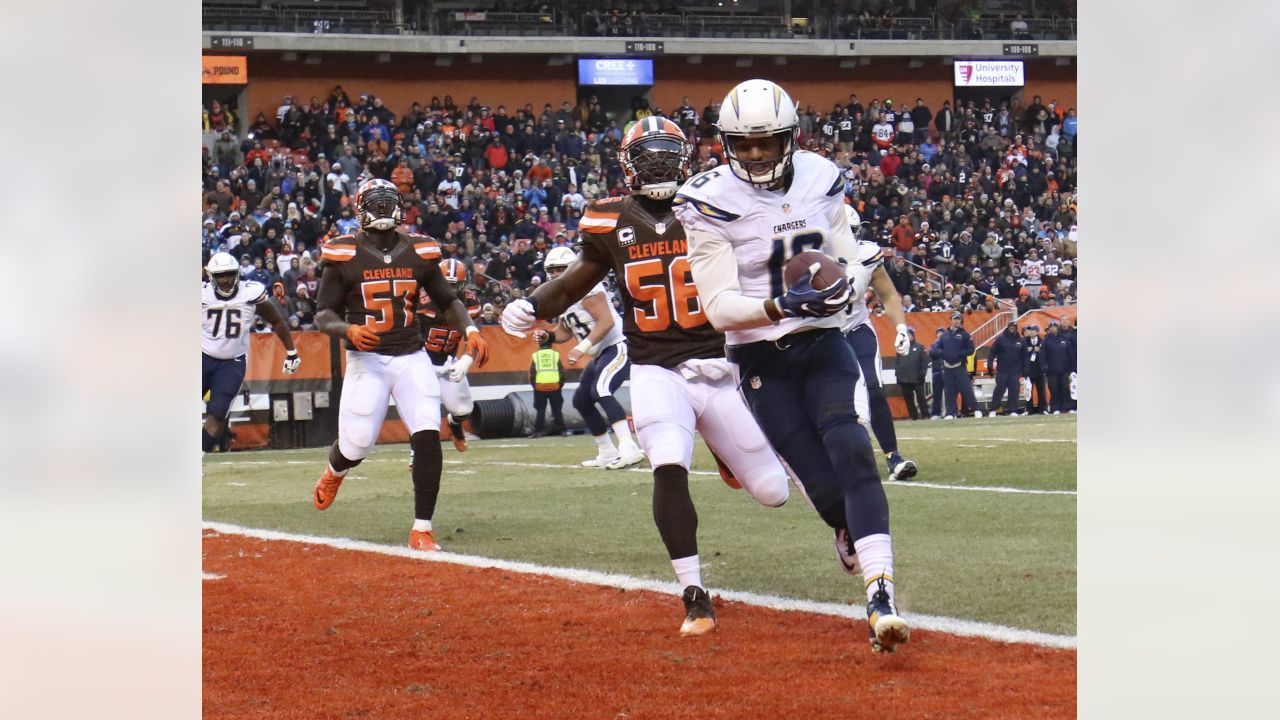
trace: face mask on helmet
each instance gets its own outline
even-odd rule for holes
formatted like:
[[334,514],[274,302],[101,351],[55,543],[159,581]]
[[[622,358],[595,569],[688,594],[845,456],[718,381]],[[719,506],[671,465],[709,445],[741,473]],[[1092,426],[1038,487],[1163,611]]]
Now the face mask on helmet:
[[363,228],[383,231],[392,230],[400,224],[402,217],[402,210],[399,192],[392,186],[378,185],[364,190],[359,194],[358,207],[360,214],[360,223]]
[[[767,187],[773,185],[783,178],[790,169],[795,146],[795,128],[788,128],[770,134],[761,136],[755,135],[748,136],[722,132],[725,154],[732,171],[737,177],[754,185]],[[751,147],[758,143],[761,145],[761,160],[751,160]]]
[[657,200],[662,200],[672,197],[678,188],[690,175],[689,148],[685,140],[667,136],[656,136],[642,139],[623,149],[621,160],[629,187],[636,193]]
[[239,276],[239,272],[220,272],[212,276],[215,286],[215,291],[219,297],[225,298],[229,298],[235,295]]

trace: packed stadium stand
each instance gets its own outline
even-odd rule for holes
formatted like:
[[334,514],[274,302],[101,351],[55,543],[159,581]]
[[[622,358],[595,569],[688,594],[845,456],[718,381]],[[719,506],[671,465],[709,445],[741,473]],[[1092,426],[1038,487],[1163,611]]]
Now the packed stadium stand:
[[[294,326],[309,330],[314,312],[319,245],[356,227],[349,205],[356,185],[372,176],[393,180],[408,199],[405,224],[442,240],[445,254],[463,259],[487,304],[484,320],[492,323],[507,302],[542,281],[541,257],[553,246],[573,243],[584,206],[590,199],[624,193],[616,149],[627,124],[654,111],[640,99],[630,118],[608,119],[588,97],[575,107],[546,103],[537,115],[487,106],[481,98],[427,97],[407,108],[390,108],[370,94],[335,86],[329,96],[310,102],[285,96],[274,116],[237,117],[214,100],[203,110],[202,129],[211,141],[203,148],[202,254],[225,250],[241,258],[244,273],[275,289]],[[1076,247],[1076,152],[1078,120],[1074,109],[1039,97],[1006,108],[972,101],[955,109],[875,98],[819,109],[801,97],[801,146],[829,157],[845,169],[847,201],[861,214],[863,236],[877,239],[894,258],[886,267],[909,310],[988,310],[1013,306],[1019,311],[1074,303],[1078,293]],[[711,125],[717,106],[672,108],[694,143],[700,171],[725,161]]]

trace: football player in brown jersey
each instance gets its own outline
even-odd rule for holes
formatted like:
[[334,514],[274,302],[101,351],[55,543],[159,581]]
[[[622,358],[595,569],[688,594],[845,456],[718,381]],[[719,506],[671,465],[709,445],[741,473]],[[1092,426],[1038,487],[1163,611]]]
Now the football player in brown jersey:
[[415,518],[408,545],[418,550],[438,550],[431,523],[439,491],[442,462],[439,434],[441,391],[416,318],[415,306],[422,288],[456,330],[464,334],[466,351],[480,367],[487,361],[487,345],[439,268],[440,246],[429,237],[401,230],[402,199],[394,183],[375,178],[360,186],[355,199],[361,227],[355,234],[334,239],[322,247],[322,268],[316,322],[321,331],[346,341],[346,370],[340,399],[338,440],[331,447],[328,463],[314,490],[312,503],[320,510],[330,507],[347,472],[363,460],[375,444],[391,398],[395,398],[398,414],[409,430],[416,459],[412,472],[415,500]]
[[509,332],[520,336],[538,320],[552,319],[590,291],[611,270],[615,273],[625,306],[623,324],[632,359],[631,394],[633,415],[640,443],[654,470],[653,515],[683,592],[685,615],[679,631],[684,636],[702,635],[716,627],[713,603],[702,582],[697,544],[697,514],[687,486],[696,429],[722,465],[726,482],[743,487],[762,505],[779,506],[788,499],[787,474],[737,390],[731,366],[725,358],[724,337],[709,324],[691,279],[683,230],[672,212],[671,201],[679,185],[688,178],[691,147],[678,127],[665,118],[651,117],[636,124],[624,138],[619,155],[631,196],[593,201],[582,218],[583,243],[580,256],[562,275],[543,284],[526,300],[516,300],[503,313],[503,326]]
[[[444,406],[448,413],[446,419],[454,446],[459,453],[467,451],[467,439],[463,424],[472,412],[473,404],[467,375],[472,363],[472,356],[464,353],[454,358],[462,342],[462,333],[453,327],[446,315],[438,310],[424,288],[420,291],[418,314],[427,353],[435,367],[436,376],[442,380],[441,391]],[[468,315],[473,321],[479,316],[481,309],[479,297],[475,290],[466,286],[467,274],[465,264],[454,258],[447,258],[440,263],[440,270],[466,308]]]

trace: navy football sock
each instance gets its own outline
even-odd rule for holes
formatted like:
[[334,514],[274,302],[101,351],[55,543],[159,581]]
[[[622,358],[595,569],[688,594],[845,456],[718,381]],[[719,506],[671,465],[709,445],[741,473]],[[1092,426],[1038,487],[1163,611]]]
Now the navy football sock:
[[870,425],[881,450],[887,454],[895,454],[898,450],[896,435],[891,410],[882,388],[876,386],[875,390],[868,386],[870,413]]
[[202,428],[202,448],[205,453],[213,452],[217,440]]

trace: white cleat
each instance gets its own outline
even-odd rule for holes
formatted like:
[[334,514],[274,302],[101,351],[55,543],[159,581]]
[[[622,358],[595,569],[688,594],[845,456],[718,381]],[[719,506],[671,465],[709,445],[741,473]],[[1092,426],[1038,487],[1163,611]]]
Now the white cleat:
[[584,461],[580,464],[584,467],[595,468],[607,468],[610,464],[619,460],[621,456],[616,452],[608,455],[602,454],[593,459]]
[[621,469],[635,465],[645,460],[645,456],[638,446],[634,447],[622,449],[618,458],[606,466],[609,469],[614,470]]

